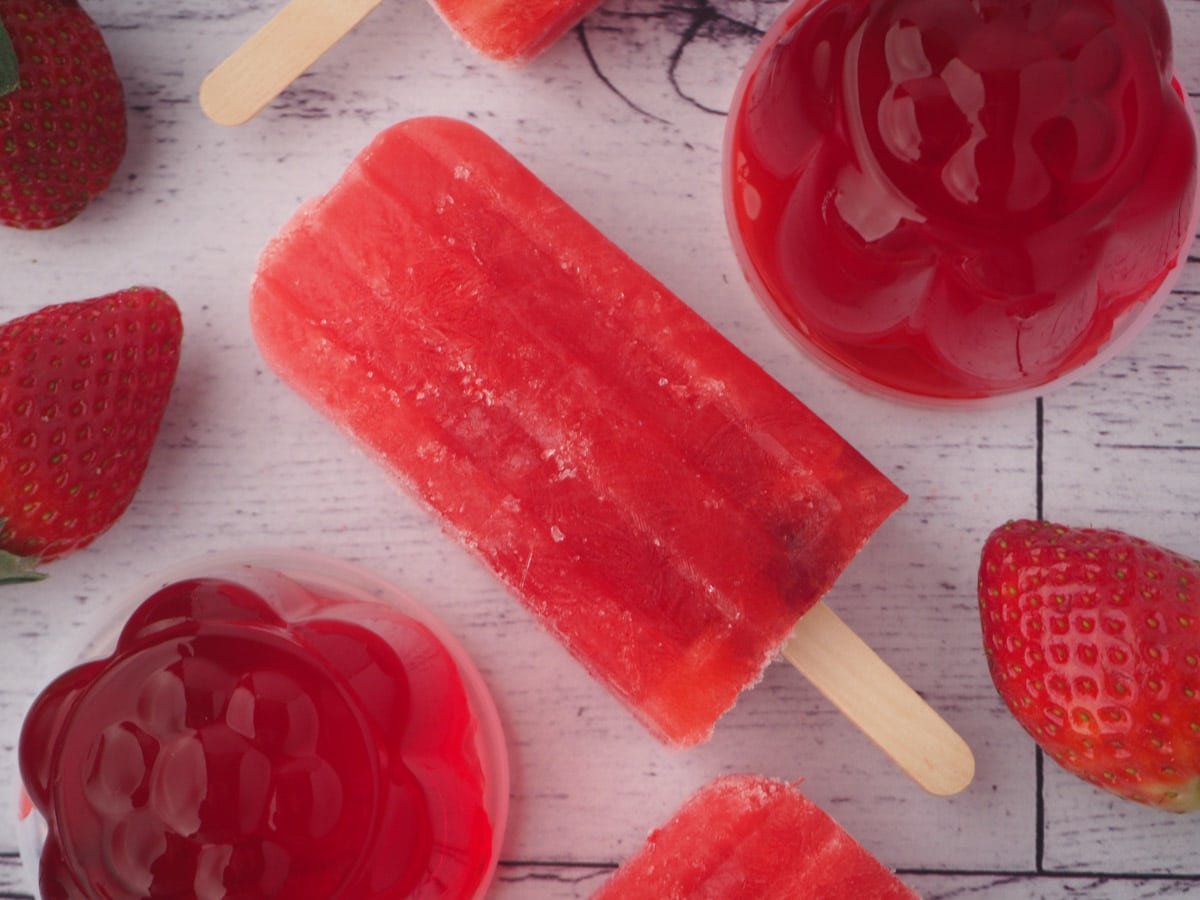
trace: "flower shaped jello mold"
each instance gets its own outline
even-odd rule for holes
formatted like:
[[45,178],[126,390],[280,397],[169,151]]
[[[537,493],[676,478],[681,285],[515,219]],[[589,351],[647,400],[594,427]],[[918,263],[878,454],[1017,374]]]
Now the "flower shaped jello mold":
[[725,205],[736,251],[752,286],[788,332],[845,377],[869,390],[936,402],[1025,395],[1108,358],[1160,304],[1191,240],[1197,205],[1196,134],[1190,110],[1173,75],[1170,25],[1161,0],[1118,0],[945,2],[941,0],[800,0],[782,14],[751,58],[736,94],[726,134]]
[[26,791],[47,824],[39,875],[42,898],[188,896],[198,897],[375,898],[479,896],[492,873],[503,812],[489,807],[489,778],[507,778],[501,760],[480,757],[476,713],[454,656],[428,626],[384,603],[312,587],[270,568],[235,567],[224,574],[184,578],[152,594],[126,621],[111,656],[77,666],[58,678],[37,698],[22,731],[19,756]]

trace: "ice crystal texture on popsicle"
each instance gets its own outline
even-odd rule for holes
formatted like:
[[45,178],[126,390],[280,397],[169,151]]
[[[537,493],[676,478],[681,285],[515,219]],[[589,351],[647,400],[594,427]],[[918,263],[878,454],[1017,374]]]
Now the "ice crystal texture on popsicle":
[[368,450],[491,568],[580,661],[663,740],[684,746],[704,739],[741,690],[756,681],[799,617],[819,599],[904,495],[857,451],[481,131],[461,121],[428,117],[399,124],[379,135],[326,196],[303,207],[264,251],[250,305],[254,333],[264,356],[287,382]]

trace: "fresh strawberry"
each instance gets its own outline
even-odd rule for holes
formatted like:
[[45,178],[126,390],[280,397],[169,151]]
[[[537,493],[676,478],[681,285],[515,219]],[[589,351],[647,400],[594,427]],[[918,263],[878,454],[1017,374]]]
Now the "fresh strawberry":
[[1200,808],[1200,563],[1119,531],[1069,527],[1034,521],[1013,521],[993,531],[983,548],[979,576],[979,598],[984,646],[993,681],[1007,706],[1036,742],[1069,772],[1123,797],[1178,813]]
[[141,287],[83,301],[48,307],[0,326],[0,582],[41,576],[32,569],[88,544],[115,522],[128,506],[142,478],[176,375],[182,332],[180,313],[173,299],[158,289]]
[[0,223],[23,229],[45,229],[62,225],[77,216],[91,200],[107,188],[126,148],[126,116],[122,86],[99,28],[75,0],[0,0]]

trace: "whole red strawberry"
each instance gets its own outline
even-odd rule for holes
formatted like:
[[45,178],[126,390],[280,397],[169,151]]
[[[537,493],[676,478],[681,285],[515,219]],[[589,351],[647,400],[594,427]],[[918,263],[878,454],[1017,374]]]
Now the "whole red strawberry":
[[76,0],[0,0],[0,223],[25,230],[57,227],[76,217],[92,199],[106,189],[126,149],[126,116],[122,86],[100,31]]
[[1068,771],[1122,797],[1180,813],[1200,808],[1200,563],[1119,531],[1069,527],[1034,521],[1013,521],[993,531],[983,548],[979,577],[979,599],[984,645],[993,681],[1010,710],[1035,741]]
[[115,522],[128,506],[143,476],[176,375],[182,334],[180,313],[173,299],[158,289],[141,287],[83,301],[48,307],[0,326],[0,581],[37,577],[32,568],[87,545]]

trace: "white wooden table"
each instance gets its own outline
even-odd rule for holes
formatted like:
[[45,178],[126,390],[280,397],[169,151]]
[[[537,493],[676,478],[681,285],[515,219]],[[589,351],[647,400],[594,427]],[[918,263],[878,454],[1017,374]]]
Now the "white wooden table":
[[[867,847],[927,897],[1087,897],[1099,900],[1200,894],[1200,816],[1175,817],[1112,799],[1044,762],[994,694],[980,647],[974,589],[979,546],[991,527],[1012,516],[1117,526],[1197,556],[1200,548],[1200,246],[1162,312],[1130,349],[1093,376],[1045,399],[985,412],[925,412],[860,395],[804,358],[770,323],[739,275],[722,218],[719,162],[725,111],[742,64],[784,3],[765,0],[611,0],[528,69],[497,68],[459,44],[424,0],[387,2],[260,117],[233,131],[206,121],[194,100],[203,74],[271,15],[269,0],[88,0],[87,7],[104,29],[128,94],[131,146],[113,188],[79,220],[55,232],[0,232],[1,318],[143,282],[166,288],[183,308],[186,337],[177,386],[140,494],[119,524],[87,550],[53,565],[49,580],[0,593],[0,797],[9,807],[17,792],[15,743],[26,706],[96,623],[114,611],[128,589],[158,567],[207,552],[253,545],[310,548],[357,561],[396,581],[440,615],[470,649],[493,689],[507,727],[512,766],[512,809],[495,898],[584,898],[695,788],[718,773],[749,770],[796,780]],[[250,338],[245,301],[259,250],[301,200],[325,190],[359,149],[384,126],[419,113],[464,117],[478,123],[861,449],[911,495],[826,599],[961,731],[978,755],[977,780],[953,800],[929,797],[901,774],[786,665],[777,664],[720,724],[712,743],[681,753],[660,747],[477,565],[364,457],[265,369]],[[1195,109],[1200,88],[1200,2],[1171,0],[1179,68]],[[0,822],[0,898],[28,897],[10,814]]]

